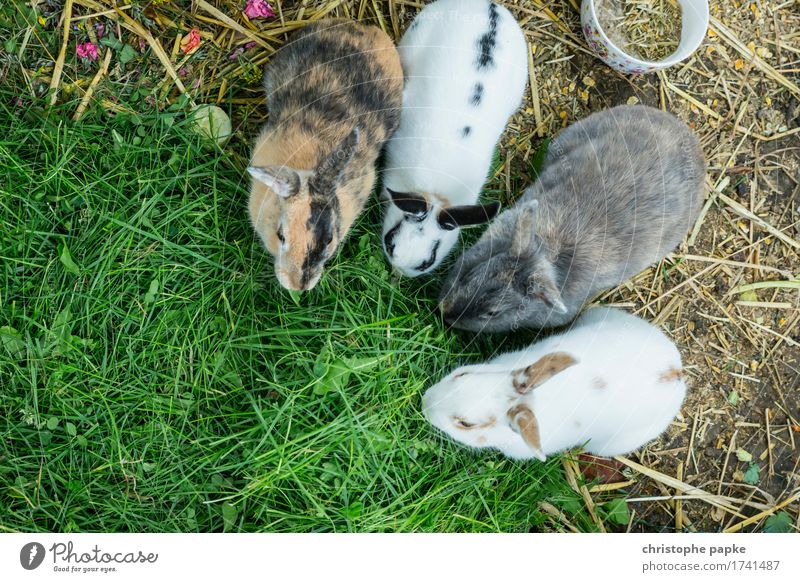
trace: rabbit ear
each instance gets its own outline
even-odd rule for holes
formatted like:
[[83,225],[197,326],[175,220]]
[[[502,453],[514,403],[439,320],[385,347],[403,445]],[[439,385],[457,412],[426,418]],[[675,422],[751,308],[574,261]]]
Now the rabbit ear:
[[386,191],[390,194],[392,201],[399,209],[405,213],[420,216],[426,214],[429,210],[429,205],[426,198],[417,193],[405,192],[397,192],[386,187]]
[[280,197],[285,199],[291,197],[299,192],[301,179],[298,173],[294,170],[284,166],[272,165],[270,166],[251,166],[246,169],[252,177],[267,186]]
[[568,309],[564,303],[560,291],[552,278],[539,272],[535,276],[530,278],[527,287],[527,294],[530,298],[539,299],[552,309],[559,313],[567,313]]
[[525,394],[544,383],[551,378],[568,368],[578,363],[576,359],[566,352],[554,352],[544,356],[526,368],[518,369],[512,372],[512,382],[515,389],[519,394]]
[[329,193],[334,190],[347,164],[353,157],[356,152],[360,139],[360,131],[359,127],[354,127],[352,131],[344,138],[340,142],[333,151],[320,161],[315,170],[313,176],[310,180],[310,186],[319,193]]
[[519,404],[508,410],[507,415],[509,419],[511,428],[520,435],[533,452],[535,457],[541,461],[546,461],[546,456],[543,452],[541,445],[540,433],[537,420],[533,412],[525,404]]
[[523,256],[528,254],[534,250],[535,231],[534,227],[535,223],[535,214],[539,204],[538,200],[534,200],[520,208],[517,219],[512,240],[511,249],[512,254],[519,256]]
[[494,202],[489,204],[479,205],[470,205],[456,206],[442,209],[439,213],[437,220],[440,226],[446,230],[452,230],[458,227],[472,226],[482,224],[490,221],[496,216],[500,208],[500,202]]

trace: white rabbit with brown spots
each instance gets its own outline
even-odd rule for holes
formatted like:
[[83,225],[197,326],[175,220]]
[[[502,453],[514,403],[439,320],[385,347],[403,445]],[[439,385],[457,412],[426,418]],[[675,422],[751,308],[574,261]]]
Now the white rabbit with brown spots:
[[375,183],[375,164],[384,143],[398,127],[402,98],[403,74],[398,53],[391,39],[379,28],[341,19],[329,19],[309,24],[293,35],[292,40],[273,56],[266,67],[265,84],[270,118],[254,146],[249,172],[253,178],[249,203],[250,218],[256,232],[275,259],[275,273],[283,288],[302,291],[312,289],[320,279],[324,266],[334,255],[356,219],[362,211]]
[[545,460],[548,455],[578,446],[595,455],[606,456],[625,454],[639,448],[662,433],[679,412],[687,391],[679,352],[673,342],[660,330],[641,319],[618,309],[599,307],[584,312],[568,331],[551,337],[522,350],[504,354],[484,364],[461,366],[429,389],[423,397],[423,412],[430,422],[455,440],[471,447],[497,449],[512,458]]
[[436,268],[457,243],[460,227],[486,223],[499,211],[499,203],[478,204],[479,196],[489,173],[495,147],[510,117],[519,108],[528,78],[528,46],[523,33],[513,15],[505,8],[488,0],[439,0],[426,6],[417,16],[397,45],[406,78],[400,126],[386,147],[382,196],[386,201],[383,228],[383,247],[389,262],[401,273],[412,277],[427,273]]

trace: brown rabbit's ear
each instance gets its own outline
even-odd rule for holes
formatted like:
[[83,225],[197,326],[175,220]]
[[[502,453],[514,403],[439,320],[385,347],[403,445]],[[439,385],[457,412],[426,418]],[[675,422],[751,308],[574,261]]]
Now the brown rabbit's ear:
[[511,250],[512,254],[516,256],[525,256],[533,251],[535,236],[535,214],[539,204],[538,199],[526,204],[520,208],[517,218],[512,239]]
[[269,166],[251,166],[246,169],[252,177],[265,185],[282,198],[289,198],[299,192],[301,180],[299,174],[294,170],[284,166],[273,165]]
[[537,420],[533,412],[525,404],[519,404],[508,410],[507,415],[509,419],[511,428],[520,435],[533,452],[535,457],[541,461],[546,461],[546,456],[543,452],[541,445],[540,433]]
[[359,127],[354,127],[352,131],[344,138],[341,140],[334,150],[323,159],[317,166],[311,179],[309,184],[311,188],[321,193],[328,193],[334,190],[346,166],[356,153],[360,139],[360,131]]
[[512,372],[512,382],[516,391],[521,394],[526,394],[532,390],[566,369],[578,363],[576,359],[569,354],[564,352],[556,352],[546,355],[525,368],[519,369]]
[[486,204],[456,206],[442,209],[439,213],[437,219],[440,226],[446,230],[452,230],[458,227],[462,227],[478,225],[488,222],[496,216],[500,208],[500,202],[494,202]]

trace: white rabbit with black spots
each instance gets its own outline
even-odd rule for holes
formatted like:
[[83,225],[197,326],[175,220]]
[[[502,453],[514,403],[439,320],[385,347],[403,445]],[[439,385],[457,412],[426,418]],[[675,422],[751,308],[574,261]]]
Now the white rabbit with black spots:
[[457,243],[460,227],[484,223],[492,219],[499,210],[499,203],[477,204],[480,194],[489,172],[496,145],[510,117],[520,105],[528,77],[528,45],[517,22],[507,9],[488,0],[439,0],[422,9],[399,42],[398,48],[406,80],[399,128],[387,145],[382,197],[386,200],[383,228],[383,247],[390,263],[403,274],[413,277],[432,271]]

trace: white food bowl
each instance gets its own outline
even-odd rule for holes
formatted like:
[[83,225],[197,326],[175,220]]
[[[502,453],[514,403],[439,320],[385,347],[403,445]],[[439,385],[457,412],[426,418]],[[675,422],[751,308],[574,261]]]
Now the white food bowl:
[[682,10],[682,25],[680,42],[676,51],[661,61],[645,61],[627,54],[610,40],[602,28],[597,16],[594,0],[583,0],[581,10],[582,30],[589,46],[606,64],[618,71],[630,74],[648,73],[667,68],[687,58],[700,46],[706,35],[709,21],[709,7],[708,0],[676,0]]

